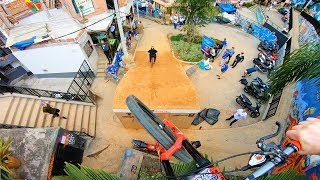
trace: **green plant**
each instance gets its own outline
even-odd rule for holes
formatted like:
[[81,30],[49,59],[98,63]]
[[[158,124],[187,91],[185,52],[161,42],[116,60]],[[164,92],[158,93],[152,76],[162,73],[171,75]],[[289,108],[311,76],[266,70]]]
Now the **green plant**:
[[299,49],[295,51],[291,54],[285,57],[283,65],[273,73],[271,74],[270,83],[271,87],[268,92],[274,95],[275,94],[282,91],[283,88],[288,85],[304,79],[311,79],[320,76],[320,44],[306,44]]
[[66,166],[64,170],[67,175],[69,176],[65,177],[61,176],[56,176],[51,179],[56,180],[71,180],[75,179],[80,180],[120,180],[120,178],[116,176],[106,172],[100,169],[96,170],[92,169],[82,165],[79,165],[79,168],[76,166],[72,164],[65,162]]
[[183,35],[181,34],[177,34],[179,35],[172,35],[170,38],[171,41],[179,41],[183,39]]
[[183,41],[173,41],[172,43],[172,47],[175,52],[178,53],[179,56],[182,60],[190,62],[197,62],[203,59],[204,57],[204,56],[201,51],[201,44],[197,44]]
[[197,27],[203,26],[211,22],[213,17],[217,16],[220,12],[220,9],[216,7],[212,6],[212,2],[209,0],[177,0],[173,5],[174,8],[181,14],[185,16],[186,16],[186,24],[182,30],[186,31],[187,37],[187,41],[192,43],[194,38],[197,34]]
[[243,7],[244,6],[248,8],[254,6],[256,4],[253,2],[247,2],[243,3]]
[[11,151],[10,153],[9,149],[12,143],[13,142],[11,138],[9,138],[5,141],[4,142],[2,138],[0,138],[0,169],[1,173],[0,177],[4,179],[10,179],[16,175],[7,167],[8,162],[9,164],[8,158],[11,154]]

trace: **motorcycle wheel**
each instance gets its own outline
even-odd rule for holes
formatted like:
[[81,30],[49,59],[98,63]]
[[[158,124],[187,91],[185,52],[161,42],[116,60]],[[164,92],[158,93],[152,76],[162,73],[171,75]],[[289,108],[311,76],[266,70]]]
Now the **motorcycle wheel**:
[[250,117],[255,118],[256,118],[260,116],[260,113],[258,112],[254,113],[256,112],[252,112],[250,115]]
[[[164,125],[164,123],[146,106],[137,98],[136,97],[131,95],[127,97],[126,102],[127,105],[129,109],[138,121],[151,136],[158,142],[167,150],[175,143],[176,139],[176,138],[171,130],[171,129]],[[193,159],[185,149],[183,146],[181,149],[174,154],[175,157],[180,160],[184,162],[191,162]]]
[[238,98],[237,96],[236,101],[240,106],[242,102],[241,101],[239,97]]

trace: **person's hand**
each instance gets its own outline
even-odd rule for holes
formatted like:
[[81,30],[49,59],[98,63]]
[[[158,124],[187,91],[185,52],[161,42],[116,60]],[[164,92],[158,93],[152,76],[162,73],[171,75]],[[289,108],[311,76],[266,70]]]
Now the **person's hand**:
[[286,134],[288,138],[299,141],[302,147],[302,148],[298,153],[302,155],[306,155],[307,154],[311,155],[316,154],[320,155],[320,119],[314,118],[309,118],[305,121],[301,122],[290,130],[287,131]]

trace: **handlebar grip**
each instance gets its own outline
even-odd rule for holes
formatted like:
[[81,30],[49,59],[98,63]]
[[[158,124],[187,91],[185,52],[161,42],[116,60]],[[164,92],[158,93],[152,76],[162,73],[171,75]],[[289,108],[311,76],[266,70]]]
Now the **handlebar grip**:
[[[297,146],[295,147],[299,150],[298,151],[302,149],[302,147],[299,141],[297,140],[290,140],[290,143],[295,146]],[[316,118],[320,120],[320,116],[316,116],[318,117]]]

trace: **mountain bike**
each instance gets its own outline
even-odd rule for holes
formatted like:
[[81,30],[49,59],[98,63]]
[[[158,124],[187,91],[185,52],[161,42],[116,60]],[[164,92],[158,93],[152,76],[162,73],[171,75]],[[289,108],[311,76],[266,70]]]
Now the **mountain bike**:
[[155,58],[157,57],[151,56],[151,60],[150,65],[151,63],[151,69],[153,66],[154,63],[155,65]]
[[[276,166],[283,162],[293,153],[298,151],[302,148],[298,141],[291,141],[284,150],[280,145],[276,145],[274,142],[266,143],[264,141],[278,135],[281,129],[281,123],[276,122],[278,128],[276,133],[262,137],[256,142],[257,146],[261,151],[243,153],[231,156],[215,162],[211,162],[196,150],[192,145],[187,138],[173,123],[166,119],[161,120],[145,105],[137,98],[132,95],[127,97],[126,102],[129,109],[138,121],[156,141],[155,147],[159,157],[167,179],[174,180],[178,179],[197,180],[211,179],[220,180],[225,180],[225,174],[240,171],[245,171],[252,168],[261,167],[245,178],[248,180],[252,180],[256,179],[272,170]],[[237,170],[227,171],[222,172],[217,164],[223,161],[236,157],[251,154],[249,165]],[[194,160],[196,163],[197,168],[186,174],[176,177],[169,161],[172,156],[183,162],[190,162]]]

